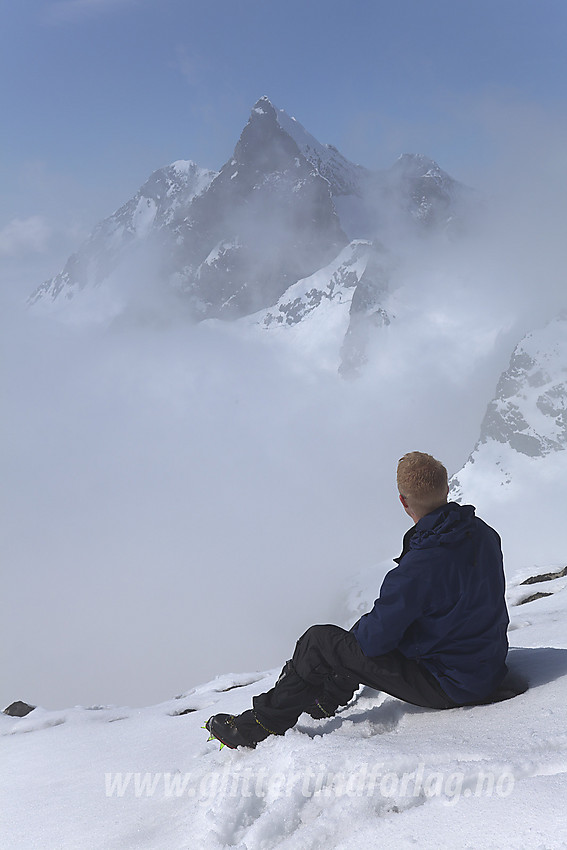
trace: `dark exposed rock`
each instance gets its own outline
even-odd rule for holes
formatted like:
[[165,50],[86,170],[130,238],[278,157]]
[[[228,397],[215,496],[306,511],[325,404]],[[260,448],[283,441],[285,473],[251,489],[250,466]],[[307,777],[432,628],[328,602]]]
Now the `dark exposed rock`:
[[523,599],[516,604],[521,605],[526,604],[530,602],[534,601],[538,599],[553,595],[551,592],[537,592]]
[[3,712],[5,714],[14,717],[23,717],[27,715],[37,707],[28,704],[22,701],[15,701],[6,708]]
[[529,585],[552,580],[558,578],[567,576],[567,566],[562,569],[558,571],[543,574],[530,577],[523,581],[520,585]]

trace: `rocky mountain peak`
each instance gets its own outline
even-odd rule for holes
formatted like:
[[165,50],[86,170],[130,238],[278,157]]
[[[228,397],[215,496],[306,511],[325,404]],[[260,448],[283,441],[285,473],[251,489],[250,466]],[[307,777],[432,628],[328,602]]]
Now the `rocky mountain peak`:
[[262,97],[257,102],[251,112],[249,120],[242,133],[234,151],[233,163],[235,167],[250,167],[259,172],[281,171],[290,165],[290,161],[300,156],[299,148],[290,135],[283,131],[277,119],[276,110],[267,97]]

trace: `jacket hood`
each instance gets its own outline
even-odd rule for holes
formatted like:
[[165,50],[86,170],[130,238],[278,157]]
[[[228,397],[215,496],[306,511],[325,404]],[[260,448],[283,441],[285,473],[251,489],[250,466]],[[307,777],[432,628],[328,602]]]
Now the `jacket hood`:
[[421,518],[414,528],[409,545],[409,549],[424,549],[441,545],[449,545],[457,543],[475,528],[475,507],[471,505],[461,505],[455,502],[449,502]]

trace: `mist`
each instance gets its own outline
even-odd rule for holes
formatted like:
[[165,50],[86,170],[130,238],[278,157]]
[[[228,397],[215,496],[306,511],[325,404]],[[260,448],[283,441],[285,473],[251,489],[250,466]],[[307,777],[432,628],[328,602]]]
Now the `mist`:
[[[185,327],[123,329],[119,332],[84,331],[23,316],[10,328],[11,352],[21,352],[8,377],[8,416],[4,423],[5,513],[6,615],[3,622],[13,641],[3,686],[45,704],[157,700],[228,669],[257,668],[278,664],[283,646],[289,647],[312,619],[333,619],[342,581],[354,567],[370,560],[382,526],[376,482],[383,473],[372,444],[380,435],[357,429],[352,389],[334,376],[316,376],[289,371],[263,346],[225,336],[224,328]],[[392,488],[392,466],[386,471]]]
[[[291,655],[296,638],[314,622],[342,622],[344,591],[355,572],[396,555],[409,522],[395,496],[395,466],[400,455],[415,448],[438,456],[453,474],[464,464],[476,441],[484,411],[517,340],[535,324],[542,323],[564,305],[561,217],[566,180],[560,153],[564,140],[563,127],[536,128],[520,110],[504,134],[491,116],[506,154],[478,179],[493,192],[466,238],[412,243],[399,258],[384,306],[393,321],[375,332],[367,353],[369,359],[358,380],[342,380],[335,365],[313,351],[298,350],[281,334],[264,333],[244,322],[192,324],[161,296],[151,264],[132,291],[132,271],[120,273],[106,285],[107,301],[83,304],[71,323],[23,307],[23,299],[39,280],[4,291],[2,320],[5,411],[3,425],[4,515],[3,672],[0,700],[22,699],[48,707],[116,703],[139,705],[164,700],[220,673],[277,667]],[[504,135],[522,140],[506,149]],[[377,593],[384,567],[375,569]],[[136,308],[122,314],[123,298]]]

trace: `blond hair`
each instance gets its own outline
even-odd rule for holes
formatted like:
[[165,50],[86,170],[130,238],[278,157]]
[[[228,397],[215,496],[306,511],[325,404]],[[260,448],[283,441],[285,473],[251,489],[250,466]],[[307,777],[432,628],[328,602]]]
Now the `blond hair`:
[[447,471],[443,464],[430,455],[425,453],[415,451],[406,454],[399,460],[397,470],[397,483],[399,492],[405,499],[412,510],[423,515],[446,503],[448,491],[448,478]]

